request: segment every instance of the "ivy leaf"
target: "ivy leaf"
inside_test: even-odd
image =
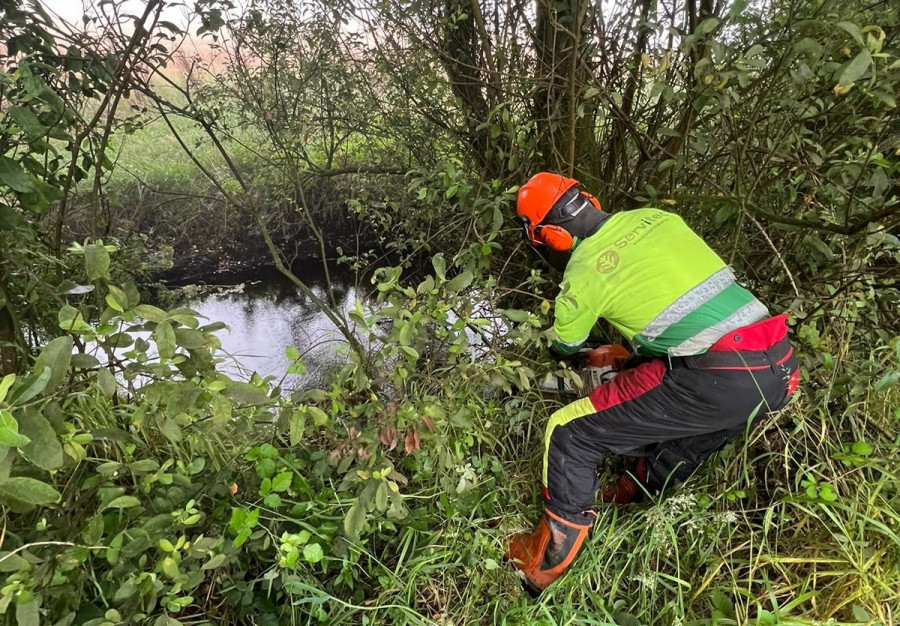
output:
[[[165,419],[161,424],[159,428],[160,432],[168,439],[172,442],[177,444],[183,440],[183,435],[182,430],[178,424],[172,419]]]
[[[91,518],[91,519],[84,528],[81,533],[81,538],[89,545],[96,545],[102,537],[104,526],[104,520],[102,516],[98,514]]]
[[[110,257],[109,253],[103,245],[93,243],[84,247],[86,273],[90,280],[95,280],[108,277],[108,272],[110,265]]]
[[[94,291],[95,287],[92,285],[79,285],[69,280],[65,280],[58,285],[56,290],[58,295],[82,295]]]
[[[4,185],[15,191],[22,193],[30,193],[34,188],[30,180],[21,165],[17,162],[5,156],[0,156],[0,185]]]
[[[900,369],[886,374],[874,384],[874,391],[883,391],[891,387],[900,382]]]
[[[0,482],[0,496],[7,496],[26,503],[38,506],[52,504],[59,502],[61,498],[61,494],[53,487],[41,481],[25,477],[13,477]]]
[[[108,305],[115,310],[119,312],[124,312],[128,305],[128,299],[124,291],[120,288],[114,285],[109,285],[109,292],[105,299]]]
[[[711,32],[719,25],[720,21],[717,17],[709,17],[701,22],[697,28],[697,32],[703,35],[709,34]]]
[[[179,329],[181,328],[175,330],[176,341],[177,345],[189,350],[199,349],[207,345],[208,339],[204,333],[198,330],[188,329]]]

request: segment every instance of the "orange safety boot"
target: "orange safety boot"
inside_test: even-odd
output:
[[[646,463],[646,457],[640,457],[637,461],[632,475],[628,473],[622,474],[614,485],[602,492],[600,498],[601,502],[621,506],[643,499],[644,492],[639,485],[646,485],[648,477]]]
[[[527,590],[536,596],[558,579],[570,565],[578,553],[592,525],[591,523],[583,525],[573,523],[563,519],[545,509],[542,517],[533,533],[516,535],[511,540],[506,557],[524,577]]]
[[[635,481],[627,474],[622,474],[618,479],[614,485],[602,492],[600,499],[602,503],[613,504],[619,506],[623,506],[633,501],[638,493],[639,489]]]

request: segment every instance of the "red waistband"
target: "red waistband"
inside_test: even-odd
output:
[[[732,331],[720,338],[707,352],[734,351],[754,351],[765,350],[775,345],[787,336],[787,314],[783,314],[765,319]]]

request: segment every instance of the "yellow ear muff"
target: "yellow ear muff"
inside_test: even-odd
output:
[[[574,239],[570,233],[561,227],[556,225],[543,225],[535,228],[535,234],[537,239],[553,250],[561,252],[565,252],[571,250],[574,245]]]

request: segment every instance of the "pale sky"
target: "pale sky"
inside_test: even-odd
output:
[[[84,13],[85,6],[93,6],[93,12],[97,9],[98,2],[75,0],[34,0],[40,2],[51,14],[55,14],[67,21],[74,24],[80,24]],[[163,10],[163,19],[182,27],[186,24],[188,13],[192,11],[193,2],[172,3]],[[139,15],[147,4],[144,0],[126,0],[123,6],[124,11]]]

